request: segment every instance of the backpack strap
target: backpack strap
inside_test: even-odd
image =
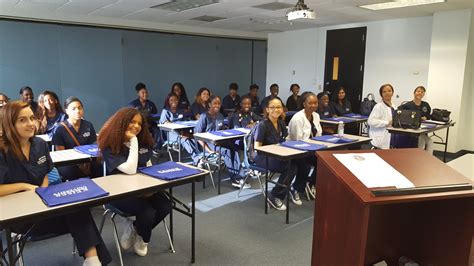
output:
[[[62,124],[66,130],[69,134],[70,136],[73,140],[76,145],[77,146],[81,146],[77,139],[72,132],[68,127],[65,122],[61,122],[61,126]]]

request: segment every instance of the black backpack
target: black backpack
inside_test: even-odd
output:
[[[375,100],[375,96],[371,93],[369,93],[363,100],[361,103],[360,108],[360,114],[365,116],[369,116],[371,112],[376,104]],[[370,98],[371,96],[371,100]]]
[[[255,160],[256,152],[254,147],[255,143],[255,135],[260,122],[259,120],[251,129],[249,134],[245,137],[246,148],[244,152],[245,152],[244,156],[245,156],[249,164],[251,164],[255,163]]]

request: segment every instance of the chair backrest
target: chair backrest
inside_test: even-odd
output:
[[[256,153],[254,146],[255,144],[255,137],[258,126],[260,122],[257,122],[251,129],[249,133],[244,139],[244,163],[246,167],[249,167],[249,165],[254,163],[254,160]]]

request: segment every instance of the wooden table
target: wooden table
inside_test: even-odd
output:
[[[369,265],[384,260],[390,265],[398,265],[398,259],[402,256],[407,256],[421,265],[471,265],[474,261],[474,190],[469,190],[397,196],[386,196],[376,197],[348,169],[332,155],[336,153],[374,152],[412,182],[417,187],[467,183],[473,184],[471,181],[421,149],[400,149],[396,150],[352,151],[325,151],[317,152],[318,159],[315,208],[315,218],[313,234],[312,265]]]
[[[22,223],[32,223],[49,218],[55,217],[82,209],[87,209],[113,201],[157,191],[158,190],[171,188],[182,185],[192,183],[192,189],[191,194],[192,200],[190,213],[175,208],[175,209],[191,218],[191,262],[195,263],[195,182],[206,175],[209,172],[203,169],[201,173],[180,179],[169,181],[165,181],[142,174],[128,175],[120,174],[101,177],[92,180],[110,194],[105,197],[54,207],[47,207],[40,198],[34,191],[27,191],[8,195],[0,198],[0,228],[4,229],[5,234],[7,241],[9,262],[14,262],[14,257],[12,249],[11,226]],[[170,230],[172,233],[172,216],[170,216],[171,221]]]

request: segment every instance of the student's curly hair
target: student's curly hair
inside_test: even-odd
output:
[[[108,119],[100,131],[97,141],[100,149],[103,150],[109,148],[113,154],[121,153],[124,149],[123,143],[126,142],[125,134],[130,123],[135,115],[139,114],[142,118],[142,128],[140,132],[137,136],[138,141],[140,147],[145,147],[152,148],[154,144],[154,141],[147,127],[147,123],[145,117],[137,110],[130,107],[119,109],[114,115],[113,115]]]

